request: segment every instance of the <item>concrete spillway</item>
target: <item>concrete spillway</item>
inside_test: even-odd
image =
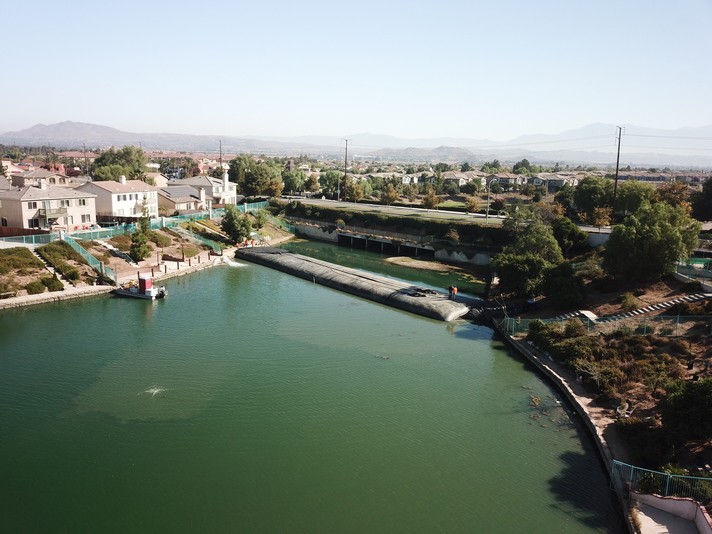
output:
[[[463,316],[469,311],[469,307],[462,303],[450,300],[446,294],[414,286],[408,283],[342,266],[272,247],[239,248],[235,257],[273,268],[331,288],[346,292],[376,302],[430,318],[446,321],[452,321]]]

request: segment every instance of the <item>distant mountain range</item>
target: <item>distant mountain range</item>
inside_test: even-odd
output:
[[[548,164],[554,163],[611,166],[615,164],[617,127],[613,125],[597,123],[556,134],[526,135],[504,142],[481,139],[457,138],[431,138],[409,139],[363,133],[340,137],[325,136],[277,137],[254,136],[244,137],[213,136],[161,133],[129,133],[105,126],[67,121],[50,125],[38,124],[25,130],[0,134],[0,144],[27,146],[50,145],[58,149],[83,148],[91,149],[130,145],[140,146],[147,150],[158,150],[182,152],[216,153],[220,141],[224,154],[248,153],[287,156],[307,155],[331,158],[344,156],[344,138],[349,138],[349,157],[356,159],[377,159],[385,161],[434,162],[483,162],[496,158],[504,162],[516,162],[526,157],[531,163]],[[621,165],[699,168],[712,168],[712,126],[671,130],[655,129],[626,125],[621,141]]]

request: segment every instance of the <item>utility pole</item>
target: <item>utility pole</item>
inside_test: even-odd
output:
[[[344,184],[345,186],[347,168],[348,152],[348,145],[349,139],[343,139],[345,142],[345,150],[344,173]],[[341,181],[340,179],[337,185],[337,200],[340,200],[340,191],[341,193],[340,187]],[[344,189],[344,194],[346,197],[346,192]]]
[[[617,189],[619,173],[620,150],[622,133],[622,128],[617,126],[618,130],[618,140],[617,155],[615,175],[614,190],[613,198],[612,203],[612,211],[611,216],[613,216],[615,212],[615,208],[617,195]]]

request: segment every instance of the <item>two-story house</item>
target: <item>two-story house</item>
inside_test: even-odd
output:
[[[212,204],[210,200],[206,198],[205,189],[198,190],[190,186],[182,185],[184,186],[177,185],[169,187],[161,187],[158,191],[158,202],[159,208],[165,209],[166,213],[171,214],[175,212],[187,212],[203,210],[209,210]]]
[[[103,222],[118,220],[128,221],[140,218],[145,207],[150,218],[158,218],[158,201],[157,188],[139,180],[127,180],[123,175],[119,181],[95,181],[87,183],[77,188],[79,190],[96,194],[96,206],[97,220]]]
[[[95,203],[96,195],[89,192],[65,187],[50,186],[43,181],[37,186],[27,186],[20,188],[0,190],[0,225],[5,227],[18,228],[64,229],[70,231],[96,223],[96,207]]]
[[[214,205],[236,204],[238,199],[237,192],[237,184],[228,180],[227,172],[224,172],[222,181],[208,176],[198,176],[177,180],[173,179],[168,181],[168,187],[187,185],[192,187],[200,191],[201,189],[205,191],[206,198]]]

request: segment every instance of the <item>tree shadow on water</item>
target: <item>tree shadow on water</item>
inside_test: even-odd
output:
[[[595,458],[590,450],[587,454],[580,454],[572,452],[565,452],[559,457],[565,465],[559,475],[548,480],[550,490],[557,498],[558,504],[553,505],[590,528],[595,529],[600,532],[617,533],[625,532],[624,521],[613,492],[609,489],[609,485],[600,465]],[[596,462],[595,467],[591,462]]]

